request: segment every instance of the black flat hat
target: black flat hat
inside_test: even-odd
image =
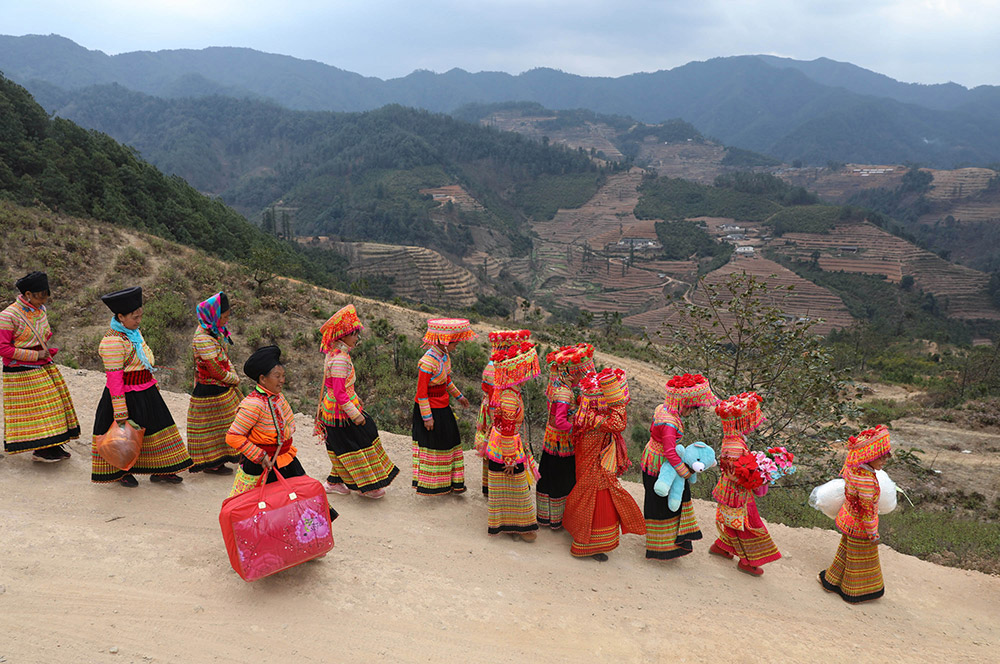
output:
[[[260,376],[265,375],[271,371],[276,365],[280,364],[280,358],[281,352],[279,347],[275,345],[263,347],[255,351],[246,361],[243,368],[245,374],[252,380],[259,381]]]
[[[23,294],[27,292],[38,293],[50,290],[46,272],[34,271],[19,279],[15,283],[16,288]]]
[[[142,287],[131,287],[125,289],[103,295],[100,298],[111,311],[116,314],[128,314],[138,309],[143,306]]]

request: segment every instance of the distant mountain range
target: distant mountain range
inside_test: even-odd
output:
[[[912,162],[942,168],[1000,163],[1000,86],[982,86],[970,90],[957,84],[921,85],[902,83],[851,64],[822,59],[806,62],[768,56],[739,56],[694,62],[669,70],[611,78],[579,76],[541,67],[515,76],[493,72],[470,73],[457,68],[441,74],[421,70],[391,81],[368,77],[316,62],[242,48],[216,48],[128,53],[112,56],[82,47],[60,36],[0,36],[0,70],[42,98],[57,99],[58,93],[111,82],[151,95],[170,98],[213,95],[263,98],[297,110],[363,111],[393,103],[447,113],[465,104],[531,100],[553,109],[585,108],[598,113],[625,115],[651,124],[678,117],[726,145],[758,151],[783,160],[819,164],[829,161],[883,163]]]

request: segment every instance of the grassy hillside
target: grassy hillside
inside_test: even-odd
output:
[[[17,277],[36,269],[48,271],[53,295],[48,311],[61,364],[88,369],[102,369],[97,349],[111,316],[99,298],[100,294],[132,285],[142,285],[145,299],[142,330],[155,355],[160,370],[156,376],[165,390],[191,391],[194,378],[190,342],[198,324],[193,310],[197,302],[222,289],[228,293],[232,306],[231,332],[235,342],[231,354],[240,374],[242,363],[255,348],[272,343],[280,345],[290,378],[285,390],[296,411],[313,412],[322,376],[319,326],[338,308],[346,304],[349,296],[294,280],[277,278],[258,285],[251,270],[238,264],[224,262],[197,250],[136,230],[0,201],[0,302],[9,303],[16,295],[12,285]],[[402,432],[408,429],[412,383],[387,379],[388,374],[414,376],[420,353],[418,327],[427,315],[381,303],[359,300],[357,305],[369,331],[355,355],[359,373],[359,392],[385,429]],[[478,346],[464,345],[455,356],[456,377],[464,391],[476,396],[486,352]],[[468,415],[462,428],[474,426]]]

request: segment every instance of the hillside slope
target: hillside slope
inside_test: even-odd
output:
[[[89,483],[89,441],[70,443],[73,459],[50,467],[20,456],[0,456],[5,508],[0,517],[0,622],[7,636],[0,645],[0,657],[12,662],[80,661],[234,663],[266,659],[280,647],[305,663],[351,660],[516,662],[651,661],[719,662],[821,661],[866,664],[902,658],[909,662],[986,662],[1000,643],[1000,578],[943,567],[880,548],[887,596],[872,604],[850,606],[821,590],[815,575],[830,563],[839,539],[835,531],[768,526],[783,555],[759,580],[736,572],[735,564],[707,555],[707,541],[696,542],[694,555],[666,564],[645,560],[642,537],[627,536],[605,564],[571,558],[567,533],[542,531],[534,545],[486,535],[486,504],[477,492],[437,499],[416,496],[410,488],[409,438],[383,432],[381,441],[402,472],[381,502],[338,496],[332,501],[342,516],[334,523],[336,546],[325,558],[247,585],[229,567],[216,516],[231,479],[198,475],[177,486],[155,486],[144,480],[135,490]],[[63,369],[85,430],[89,431],[104,375]],[[308,473],[321,477],[330,467],[324,448],[312,442],[309,417],[296,415],[298,452]],[[164,398],[183,431],[188,396],[167,392]],[[695,500],[695,514],[707,538],[713,531],[713,504]],[[480,463],[471,451],[466,457],[467,483],[478,486]],[[664,615],[683,605],[685,618],[664,623]],[[626,490],[641,501],[642,486],[626,482]],[[846,640],[849,634],[865,634],[864,640]]]

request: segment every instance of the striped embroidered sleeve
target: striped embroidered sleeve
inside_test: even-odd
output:
[[[422,419],[426,421],[432,419],[432,414],[428,392],[429,385],[431,374],[421,368],[418,374],[417,390],[416,395],[416,400]]]
[[[0,357],[9,360],[13,360],[21,362],[32,362],[38,360],[36,351],[18,347],[16,344],[16,339],[23,323],[19,323],[8,311],[3,311],[0,315]]]
[[[625,408],[610,408],[601,425],[606,431],[613,432],[621,432],[626,428],[627,418]]]
[[[110,395],[114,413],[114,419],[120,421],[128,419],[129,415],[125,398],[124,379],[124,366],[129,350],[128,341],[117,335],[107,335],[100,341],[99,354],[105,367],[106,377],[106,384]]]
[[[446,388],[449,394],[454,398],[459,399],[463,398],[463,395],[461,391],[453,381],[449,372],[447,381]]]
[[[250,400],[246,397],[241,403],[237,411],[235,418],[226,435],[226,443],[255,463],[260,463],[266,455],[265,450],[255,445],[249,441],[250,431],[260,422],[264,412],[260,407],[258,399]]]
[[[870,477],[865,477],[856,484],[857,496],[857,503],[861,508],[859,520],[871,539],[875,540],[879,539],[878,524],[878,508],[879,490],[876,478],[873,473]]]
[[[328,387],[331,391],[333,398],[344,413],[355,423],[364,418],[347,389],[347,382],[353,373],[353,365],[349,355],[342,352],[327,358],[327,372],[330,377]]]

